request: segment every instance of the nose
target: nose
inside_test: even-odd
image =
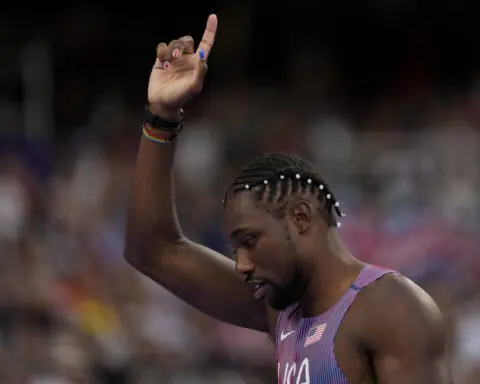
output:
[[[247,275],[253,271],[255,267],[248,257],[248,253],[244,250],[238,249],[236,253],[236,271],[241,274],[243,275]]]

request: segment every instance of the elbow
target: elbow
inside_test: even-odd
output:
[[[174,246],[181,243],[183,237],[179,234],[171,234],[171,236],[133,236],[127,233],[127,235],[124,247],[123,254],[124,259],[132,266],[136,269],[140,269],[141,267],[150,265],[154,258],[157,258],[168,251]]]

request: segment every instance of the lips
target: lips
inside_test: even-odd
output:
[[[267,294],[268,285],[262,283],[254,286],[254,298],[258,300],[262,300]]]
[[[247,283],[253,286],[253,291],[254,298],[259,300],[263,299],[266,295],[266,291],[267,287],[266,283],[263,280],[259,279],[252,279],[254,280],[247,281]]]

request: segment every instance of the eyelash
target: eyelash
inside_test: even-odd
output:
[[[252,235],[251,235],[244,238],[243,243],[246,247],[251,248],[255,245],[256,239],[256,237]]]
[[[254,235],[250,235],[243,238],[241,248],[251,249],[255,246],[257,241],[257,237]],[[232,256],[233,259],[236,259],[237,255],[238,248],[231,246],[230,249]]]

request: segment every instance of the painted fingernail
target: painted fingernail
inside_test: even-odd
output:
[[[172,55],[175,59],[176,58],[179,56],[180,52],[181,51],[177,48],[175,48],[172,53]]]
[[[201,60],[205,60],[205,54],[203,49],[200,49],[199,54]]]
[[[169,61],[164,61],[163,64],[163,68],[165,69],[169,69],[171,64],[170,63]]]

